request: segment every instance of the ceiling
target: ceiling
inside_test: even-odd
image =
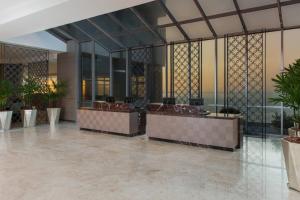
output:
[[[139,47],[168,44],[174,42],[181,42],[212,39],[220,37],[254,33],[283,30],[295,28],[300,28],[300,0],[156,0],[147,3],[82,20],[47,30],[52,34],[64,41],[75,40],[82,42],[94,40],[105,49],[110,52]]]
[[[99,15],[130,7],[152,1],[150,0],[0,0],[0,40],[3,40],[27,34],[40,31],[59,26],[77,21]]]

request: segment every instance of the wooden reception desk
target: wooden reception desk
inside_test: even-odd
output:
[[[213,113],[208,115],[201,115],[194,112],[191,113],[187,111],[185,112],[174,112],[169,110],[155,111],[151,110],[147,114],[147,118],[146,133],[150,139],[156,139],[170,141],[179,142],[196,145],[201,145],[216,148],[233,151],[241,145],[241,138],[242,138],[240,130],[240,117],[236,115],[224,114],[217,114]]]
[[[139,134],[139,113],[133,109],[129,109],[126,104],[112,104],[102,103],[98,103],[92,108],[80,108],[77,115],[78,117],[78,122],[80,129],[103,132],[104,133],[110,133],[129,136],[133,136]]]

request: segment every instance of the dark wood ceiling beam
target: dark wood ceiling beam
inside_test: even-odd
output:
[[[190,42],[204,41],[216,39],[215,37],[206,37],[204,38],[196,38],[192,39],[189,41],[184,40],[167,43],[168,45],[173,44],[178,44]],[[267,30],[261,29],[254,30],[252,31],[248,31],[248,34],[266,33],[271,32],[281,31],[283,29],[279,28],[272,28],[270,29],[265,29]],[[285,26],[283,30],[289,30],[296,29],[300,29],[300,25],[295,25],[297,26]],[[236,36],[241,36],[246,34],[243,32],[237,32],[235,33],[228,34],[229,37]],[[153,45],[148,45],[148,47],[158,47],[165,46],[165,44],[157,44]],[[139,46],[134,46],[136,47],[131,47],[131,49],[141,49],[146,47],[142,46],[144,47]],[[116,52],[124,51],[127,49],[121,49],[117,50],[111,52]],[[222,38],[224,38],[224,35],[221,35],[217,37],[217,39]]]
[[[74,27],[74,28],[78,30],[91,40],[96,42],[101,46],[108,52],[111,52],[111,50],[105,46],[97,39],[83,29],[74,23],[69,24]]]
[[[173,23],[179,30],[183,36],[184,36],[185,40],[190,40],[189,36],[188,35],[184,30],[180,24],[178,22],[174,16],[171,12],[167,7],[163,1],[162,0],[158,0],[158,1],[163,9],[167,15],[171,20]]]
[[[198,0],[193,0],[196,6],[200,12],[203,18],[211,32],[216,39],[217,37],[217,35],[209,20],[200,4]]]
[[[116,24],[122,28],[122,31],[123,29],[126,33],[127,34],[132,35],[136,32],[131,32],[127,27],[123,25],[121,21],[111,13],[107,14],[107,16]],[[134,40],[138,43],[142,44],[144,43],[136,38],[137,37],[132,37],[133,39]]]
[[[242,14],[250,13],[254,12],[261,11],[278,7],[278,4],[276,3],[272,4],[269,4],[267,5],[250,8],[245,9],[241,9],[240,12]],[[207,17],[209,20],[214,19],[231,16],[236,15],[238,15],[237,11],[229,11],[231,12],[227,12],[213,15],[207,16]],[[206,20],[202,17],[197,17],[199,18],[187,19],[189,20],[178,21],[178,22],[180,25],[197,22]],[[289,0],[291,1],[280,2],[281,7],[297,4],[299,4],[300,2],[300,0]],[[175,26],[175,24],[173,23],[170,23],[162,25],[159,26],[160,28],[167,27]]]
[[[144,17],[140,15],[138,11],[133,7],[131,8],[129,8],[134,14],[151,33],[153,34],[166,44],[167,42],[164,37],[153,28],[152,27],[144,18]]]
[[[53,30],[59,33],[60,34],[61,34],[67,38],[71,40],[73,40],[77,41],[77,39],[73,36],[60,28],[61,27],[52,28],[55,29]]]
[[[122,48],[126,48],[126,45],[125,45],[121,42],[112,36],[106,31],[95,22],[93,20],[89,19],[85,20],[92,25],[94,27],[101,33],[103,34],[116,44],[118,46]]]
[[[263,6],[246,9],[240,10],[241,15],[242,14],[254,12],[256,11],[260,11],[268,9],[277,8],[278,4],[276,3],[277,4],[272,4]],[[216,19],[218,18],[232,16],[237,15],[239,14],[235,11],[229,11],[231,12],[227,12],[213,15],[207,16],[208,19]],[[180,21],[177,22],[182,25],[201,21],[205,21],[203,17],[198,17],[196,18]],[[300,0],[289,0],[291,1],[281,2],[281,7],[300,3]],[[175,24],[173,23],[170,23],[166,24],[154,26],[151,26],[153,30],[154,29],[163,28],[175,26]],[[134,33],[146,31],[148,29],[143,27],[141,28],[137,28],[130,30],[130,31]],[[116,32],[112,34],[115,36],[122,36],[126,34],[122,33],[121,33]]]
[[[277,0],[278,13],[279,15],[280,27],[283,29],[284,28],[282,14],[281,4],[280,0]]]
[[[66,43],[67,41],[72,40],[68,38],[64,36],[63,36],[53,29],[48,29],[47,32],[60,40]]]
[[[247,33],[248,31],[242,15],[240,11],[240,8],[238,4],[237,0],[233,0],[234,5],[236,9],[236,11],[237,13],[243,28],[244,32]]]

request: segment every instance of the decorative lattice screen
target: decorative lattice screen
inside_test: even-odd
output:
[[[264,38],[262,33],[260,34],[254,34],[248,35],[248,118],[248,132],[251,134],[258,134],[263,133],[264,113],[264,54]]]
[[[32,77],[36,79],[40,84],[46,84],[48,77],[48,51],[20,46],[5,44],[1,45],[1,62],[0,62],[2,74],[2,78],[10,81],[16,86],[21,85],[24,79],[28,77]],[[21,99],[16,94],[16,97],[12,98],[10,104],[11,109],[15,112],[13,112],[12,126],[17,127],[22,125],[21,106]],[[35,105],[37,105],[38,111],[37,119],[37,123],[42,123],[46,122],[47,118],[46,110],[45,105],[39,97],[36,97],[34,100]]]
[[[189,104],[189,98],[199,98],[201,95],[201,83],[202,85],[201,76],[202,71],[201,68],[201,46],[200,42],[193,42],[189,43],[175,44],[172,48],[172,55],[171,60],[172,66],[172,70],[171,83],[175,86],[172,86],[172,93],[176,99],[177,103]]]
[[[227,107],[232,107],[237,109],[241,111],[245,116],[247,113],[247,61],[246,36],[236,36],[234,37],[229,37],[227,40]]]
[[[152,58],[152,53],[151,48],[142,48],[144,49],[140,49],[132,50],[130,56],[131,54],[131,95],[138,98],[144,98],[147,92],[146,82],[147,72],[147,68],[151,62]]]
[[[247,36],[243,36],[227,37],[227,72],[226,95],[227,97],[226,102],[226,106],[235,108],[241,111],[246,119],[246,128],[247,134],[258,135],[264,134],[264,93],[264,38],[262,33],[260,34],[251,34]]]

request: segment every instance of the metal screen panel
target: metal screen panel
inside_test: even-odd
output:
[[[151,48],[145,48],[141,49],[131,50],[131,74],[131,95],[138,98],[143,98],[147,96],[147,89],[146,85],[147,81],[146,79],[147,75],[147,69],[152,59],[152,53]]]
[[[173,67],[174,73],[173,77],[174,87],[174,96],[176,99],[176,103],[188,104],[189,100],[189,45],[188,43],[184,43],[182,44],[176,44],[174,45],[173,58]]]
[[[2,57],[1,66],[3,74],[1,78],[8,80],[13,83],[16,87],[21,85],[24,79],[29,77],[34,78],[41,84],[47,84],[48,78],[48,59],[49,51],[37,49],[7,44],[2,44]],[[17,93],[14,98],[12,98],[9,106],[13,110],[12,123],[12,127],[18,127],[22,126],[22,113],[21,115],[22,103]],[[46,106],[47,106],[40,95],[38,95],[33,99],[33,104],[37,107],[38,111],[37,118],[37,124],[46,123],[47,121],[47,117]]]
[[[202,75],[202,56],[201,58],[202,52],[201,53],[202,48],[201,45],[203,44],[200,42],[194,42],[192,43],[191,44],[191,76],[191,98],[202,98]]]
[[[227,49],[226,92],[226,107],[238,109],[243,115],[245,120],[246,134],[258,136],[264,136],[265,132],[265,118],[264,120],[265,113],[264,104],[265,100],[264,81],[265,80],[264,73],[264,40],[263,33],[259,34],[252,34],[245,36],[227,37]]]
[[[262,124],[264,123],[264,107],[263,109],[264,103],[264,58],[263,54],[264,48],[263,34],[252,34],[248,36],[248,118],[247,116],[248,122],[248,134],[259,134],[263,133],[263,128]]]
[[[202,46],[202,42],[194,42],[188,43],[176,44],[172,46],[171,54],[171,77],[172,89],[171,94],[176,98],[176,102],[180,104],[188,104],[190,98],[198,98],[202,97]]]
[[[226,101],[227,107],[232,107],[236,109],[240,110],[243,115],[246,115],[247,111],[247,96],[246,92],[247,88],[247,73],[246,44],[246,36],[238,36],[234,37],[229,37],[227,40],[227,99]]]

